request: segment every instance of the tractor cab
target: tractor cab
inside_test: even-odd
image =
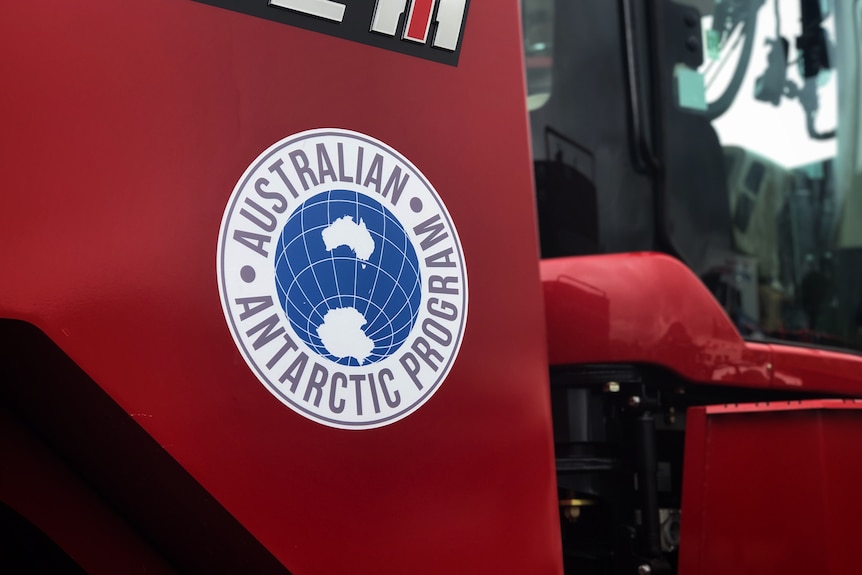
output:
[[[860,153],[859,14],[854,2],[822,2],[818,0],[693,0],[677,2],[555,2],[551,0],[523,1],[526,73],[543,258],[657,249],[680,258],[707,285],[745,337],[862,350],[862,198]]]

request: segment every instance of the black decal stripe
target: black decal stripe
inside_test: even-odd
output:
[[[461,28],[461,39],[455,52],[431,46],[437,24],[432,21],[427,44],[419,44],[401,39],[405,18],[409,8],[402,17],[396,35],[392,37],[370,31],[371,22],[377,0],[339,0],[347,6],[342,23],[340,23],[269,5],[268,0],[193,0],[201,3],[341,38],[457,67],[469,9],[469,0],[466,6]]]

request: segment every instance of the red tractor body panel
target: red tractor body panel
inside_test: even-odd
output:
[[[142,492],[138,507],[151,509],[155,526],[171,524],[171,511],[190,491],[172,487],[170,471],[124,439],[138,434],[163,451],[209,498],[240,526],[244,534],[271,554],[248,568],[274,564],[298,575],[522,573],[560,575],[563,569],[548,366],[616,363],[663,366],[689,382],[746,388],[862,396],[862,358],[848,354],[747,342],[696,276],[678,260],[653,253],[539,260],[518,0],[469,1],[456,55],[429,59],[416,46],[399,52],[384,43],[421,41],[424,29],[414,22],[390,39],[354,42],[326,32],[318,20],[301,27],[215,6],[226,1],[160,0],[141,2],[43,0],[5,4],[0,10],[3,197],[0,206],[0,335],[5,336],[0,376],[0,427],[7,468],[0,473],[0,500],[44,531],[88,570],[111,573],[126,560],[142,573],[184,569],[136,534],[126,509],[92,497],[93,488],[34,436],[65,435],[85,476],[103,473],[126,498]],[[469,310],[458,356],[440,389],[416,411],[389,425],[361,431],[332,428],[310,420],[276,400],[247,366],[225,321],[215,265],[222,218],[236,184],[262,151],[288,136],[319,128],[351,130],[383,142],[412,162],[435,188],[457,228],[469,282]],[[781,466],[762,458],[757,489],[768,489],[780,471],[823,474],[819,548],[835,554],[834,565],[850,564],[823,535],[862,513],[857,505],[841,510],[836,497],[862,469],[836,446],[859,434],[858,422],[826,404],[798,415],[806,421],[731,426],[711,451],[698,451],[716,411],[694,411],[686,465],[689,484],[717,477],[703,462],[715,455],[731,476],[738,453],[755,463],[774,433],[827,433],[834,443],[781,443]],[[682,556],[683,573],[718,573],[724,556],[753,566],[778,540],[761,539],[700,541]],[[734,531],[732,507],[719,505],[754,492],[712,490],[711,482],[686,492],[685,542],[697,539],[694,529]],[[171,535],[202,557],[215,524],[202,514],[193,534]],[[763,499],[757,508],[788,523],[809,513],[800,482],[799,509]],[[39,330],[68,357],[41,359],[32,333]],[[85,542],[53,507],[62,505],[88,524]],[[99,559],[90,536],[110,547],[116,555]],[[103,452],[85,433],[91,425],[111,449]],[[416,2],[416,19],[431,14],[431,2]],[[355,7],[361,3],[316,1],[306,5]],[[802,444],[798,463],[781,467]],[[453,42],[440,39],[426,27],[426,42]],[[762,524],[733,535],[764,533]],[[259,10],[287,10],[259,1]],[[745,443],[762,431],[762,444]],[[840,404],[848,414],[859,405]]]
[[[551,259],[542,261],[541,268],[544,291],[550,365],[618,363],[639,363],[663,366],[691,381],[765,389],[769,388],[855,397],[862,396],[862,359],[859,355],[806,347],[747,341],[743,339],[725,312],[697,277],[679,261],[661,254],[638,253],[617,255]]]
[[[855,549],[862,503],[857,482],[862,470],[859,446],[862,435],[861,403],[857,400],[811,400],[799,402],[713,406],[689,410],[688,416],[680,550],[680,574],[685,575],[709,575],[732,572],[803,574],[809,573],[848,574],[858,571]]]
[[[768,347],[746,343],[718,303],[693,273],[677,260],[660,254],[643,253],[546,260],[542,262],[542,275],[546,304],[550,365],[627,362],[663,365],[693,381],[722,382],[729,385],[768,386],[770,380]]]
[[[561,573],[545,343],[517,2],[473,2],[467,16],[458,66],[447,65],[187,0],[93,1],[6,4],[0,12],[0,41],[2,45],[4,194],[0,223],[0,316],[30,322],[42,330],[287,568],[296,573]],[[275,141],[303,130],[323,127],[352,129],[388,143],[420,168],[441,195],[460,233],[470,284],[469,315],[459,357],[435,397],[408,418],[383,428],[357,432],[329,428],[298,416],[268,393],[241,359],[224,321],[214,267],[220,221],[234,185],[254,158]]]

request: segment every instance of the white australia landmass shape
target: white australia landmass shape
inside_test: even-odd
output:
[[[323,322],[317,329],[317,333],[327,350],[337,358],[352,357],[362,365],[374,349],[374,343],[361,328],[368,322],[361,313],[353,307],[331,308],[323,317]],[[360,261],[366,262],[375,251],[375,243],[362,218],[357,225],[351,216],[345,216],[336,220],[322,231],[322,237],[327,251],[331,251],[341,246],[348,246]]]
[[[322,231],[322,237],[327,251],[331,251],[341,246],[347,246],[353,251],[358,259],[362,261],[367,261],[373,253],[375,248],[375,243],[362,218],[357,225],[352,216],[345,216],[336,220]]]
[[[366,323],[365,317],[353,307],[329,309],[323,317],[323,322],[316,330],[326,349],[334,356],[338,358],[351,357],[356,359],[361,366],[371,353],[374,347],[374,343],[364,332],[362,328]]]

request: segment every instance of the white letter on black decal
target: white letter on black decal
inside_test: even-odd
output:
[[[296,11],[326,19],[338,22],[342,22],[345,10],[345,5],[329,0],[269,0],[269,5]]]

